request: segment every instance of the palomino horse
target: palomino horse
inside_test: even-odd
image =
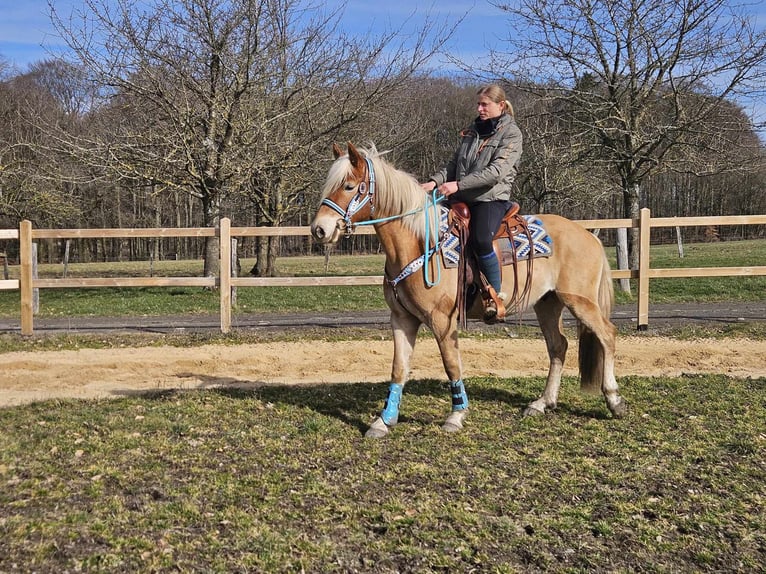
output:
[[[398,281],[404,270],[425,253],[426,241],[433,249],[436,233],[435,200],[420,187],[415,178],[391,165],[374,149],[358,149],[349,142],[346,154],[336,145],[332,147],[335,157],[323,189],[321,205],[311,225],[312,236],[320,243],[331,243],[352,232],[355,225],[372,223],[386,255],[384,295],[391,312],[394,352],[389,393],[383,410],[367,432],[367,437],[383,437],[397,423],[402,392],[409,373],[410,360],[420,325],[425,324],[435,335],[452,393],[452,411],[442,428],[450,432],[461,430],[468,411],[468,399],[465,389],[458,345],[457,269],[442,268],[438,253],[424,262],[422,272],[415,272]],[[562,331],[562,313],[565,306],[578,321],[580,389],[594,392],[600,389],[613,416],[622,417],[627,409],[613,375],[616,329],[609,319],[613,298],[613,288],[609,266],[601,242],[579,224],[555,215],[538,215],[553,242],[553,252],[549,257],[534,259],[531,286],[518,312],[533,306],[546,342],[550,363],[544,394],[525,407],[524,416],[540,415],[556,407],[564,361],[568,343]],[[526,262],[519,262],[520,271],[515,275],[510,267],[504,268],[503,291],[511,291],[516,276],[525,277]]]

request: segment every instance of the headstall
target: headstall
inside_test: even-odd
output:
[[[370,214],[373,218],[375,211],[375,206],[374,202],[375,192],[375,174],[372,162],[369,158],[364,158],[367,165],[367,179],[359,183],[356,189],[356,193],[345,210],[337,204],[328,198],[323,199],[321,204],[326,205],[342,216],[342,220],[346,237],[348,237],[352,234],[355,225],[352,220],[353,216],[362,209],[365,205],[370,204]]]

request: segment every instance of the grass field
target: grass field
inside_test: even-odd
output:
[[[439,428],[451,405],[445,383],[428,379],[407,384],[399,424],[385,441],[367,441],[362,434],[382,406],[386,384],[267,385],[247,390],[221,389],[140,394],[114,400],[50,400],[0,410],[0,572],[364,573],[667,572],[754,572],[766,570],[766,517],[763,512],[766,466],[766,379],[702,375],[676,378],[618,377],[619,385],[631,411],[624,420],[611,419],[600,397],[578,394],[576,380],[565,378],[557,410],[542,418],[521,419],[520,410],[539,393],[545,381],[538,378],[471,378],[467,383],[472,410],[463,433],[448,436]],[[42,311],[51,315],[216,312],[218,295],[203,289],[43,290]],[[379,308],[383,305],[380,287],[362,288],[240,289],[240,302],[249,311]],[[766,277],[652,281],[653,301],[766,299]],[[71,349],[82,345],[115,348],[147,342],[139,337],[97,335],[86,343],[74,336],[24,338],[0,336],[0,351]],[[742,242],[688,250],[683,265],[763,265],[763,252]],[[380,257],[332,258],[329,273],[380,274]],[[253,343],[258,335],[236,333],[226,336],[160,338],[151,344]],[[321,258],[296,258],[279,262],[285,274],[325,274]],[[113,266],[70,268],[70,274],[141,273]],[[167,275],[197,274],[199,263],[167,263]],[[13,315],[19,294],[0,292],[0,315]],[[61,272],[54,267],[41,269],[41,275]]]
[[[219,293],[201,288],[158,287],[150,288],[41,289],[39,317],[160,315],[167,314],[218,313],[220,304]],[[238,289],[237,313],[363,310],[386,308],[380,286],[351,286],[347,287],[259,287]],[[657,279],[650,283],[650,303],[766,300],[766,276],[756,277],[728,277]],[[766,241],[739,241],[686,245],[684,259],[679,259],[676,246],[652,246],[652,267],[766,266]],[[362,275],[382,275],[383,255],[331,256],[327,269],[323,257],[287,257],[279,259],[277,265],[280,274],[287,276]],[[159,261],[150,266],[148,262],[69,264],[67,277],[83,277],[148,276],[151,270],[155,276],[198,276],[202,274],[202,261]],[[0,317],[16,317],[20,316],[18,291],[0,291]],[[39,265],[39,277],[62,277],[62,265]],[[636,285],[632,286],[632,295],[617,291],[617,303],[629,303],[635,301]],[[253,260],[243,259],[242,264],[243,274],[253,266]],[[18,268],[12,268],[11,276],[18,276]]]
[[[543,387],[541,379],[473,379],[468,386],[473,408],[464,433],[446,436],[438,427],[449,408],[447,389],[441,382],[426,380],[410,383],[405,394],[400,423],[389,438],[380,442],[364,439],[361,433],[382,404],[383,384],[320,385],[307,387],[266,386],[259,389],[173,392],[106,401],[56,401],[0,410],[0,572],[337,572],[384,573],[487,572],[757,572],[766,569],[766,519],[763,486],[766,476],[766,381],[695,375],[678,379],[629,378],[620,381],[632,411],[625,420],[611,420],[600,398],[577,394],[575,381],[565,379],[558,411],[544,418],[520,419],[520,408]]]

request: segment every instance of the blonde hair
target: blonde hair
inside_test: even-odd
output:
[[[513,105],[508,100],[505,92],[503,88],[496,84],[490,84],[482,87],[477,91],[477,95],[486,97],[498,104],[502,104],[506,113],[513,117],[514,115]]]

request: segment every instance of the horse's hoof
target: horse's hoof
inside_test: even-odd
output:
[[[365,434],[365,438],[373,438],[377,439],[382,438],[389,434],[390,431],[388,426],[384,423],[379,416],[370,426],[370,427]]]
[[[609,405],[609,409],[614,417],[619,419],[622,418],[627,414],[628,410],[627,402],[621,397],[620,397],[618,402],[613,405]]]
[[[467,414],[467,410],[463,410],[459,411],[455,411],[451,413],[442,426],[442,430],[449,433],[453,433],[461,431],[463,428],[463,422]]]
[[[529,417],[536,417],[543,416],[545,413],[541,410],[531,406],[525,408],[522,415],[524,418]]]

